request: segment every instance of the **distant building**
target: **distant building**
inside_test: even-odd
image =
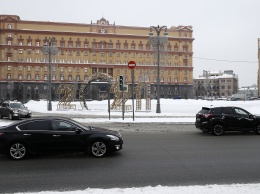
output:
[[[258,88],[260,88],[260,38],[258,38]],[[258,90],[258,96],[260,96],[260,90]]]
[[[51,95],[53,100],[57,100],[61,97],[57,93],[57,89],[61,83],[66,83],[73,84],[76,91],[76,99],[79,92],[80,86],[95,73],[104,73],[110,75],[116,80],[119,75],[125,75],[127,84],[132,84],[131,71],[127,65],[129,61],[135,61],[137,65],[134,71],[134,84],[136,85],[145,81],[151,84],[151,91],[152,99],[156,97],[157,80],[160,79],[160,94],[161,98],[172,98],[179,95],[183,98],[192,98],[193,94],[193,69],[192,58],[193,54],[192,45],[194,40],[192,26],[172,26],[167,29],[168,37],[168,43],[160,46],[160,74],[158,78],[157,71],[158,63],[157,46],[152,46],[149,41],[150,26],[145,27],[127,26],[112,24],[104,18],[90,24],[66,23],[47,21],[32,21],[22,20],[19,16],[13,15],[0,15],[0,99],[15,99],[24,101],[32,99],[36,100],[47,97],[47,83],[49,75],[51,75]],[[54,44],[58,47],[58,54],[47,57],[42,50],[43,45]],[[52,68],[48,69],[49,61]]]
[[[194,90],[194,97],[196,98],[200,98],[200,97],[204,98],[208,98],[229,97],[238,92],[238,76],[233,73],[233,70],[226,70],[223,72],[220,71],[218,72],[203,71],[203,75],[199,76],[198,78],[194,78],[193,88]]]
[[[240,98],[243,100],[248,99],[250,99],[252,97],[258,97],[258,87],[256,86],[249,86],[245,87],[239,88],[238,93],[233,95],[233,97]]]

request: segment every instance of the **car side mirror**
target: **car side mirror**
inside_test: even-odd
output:
[[[76,134],[78,134],[82,132],[82,130],[78,128],[73,129],[75,130]]]

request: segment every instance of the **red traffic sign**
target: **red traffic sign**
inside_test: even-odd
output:
[[[129,61],[128,64],[128,68],[133,69],[136,67],[136,63],[133,61]]]

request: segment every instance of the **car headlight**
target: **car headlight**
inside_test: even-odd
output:
[[[116,136],[112,135],[106,135],[113,141],[118,141],[120,139]]]
[[[17,110],[13,110],[14,113],[19,113],[19,111]]]
[[[119,133],[119,131],[117,135],[121,138],[123,136]]]

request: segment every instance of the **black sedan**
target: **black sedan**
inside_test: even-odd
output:
[[[122,148],[123,140],[120,133],[118,132],[102,128],[90,127],[85,126],[71,119],[59,117],[38,117],[16,122],[7,126],[0,127],[0,153],[8,155],[13,159],[18,160],[25,158],[30,152],[71,151],[80,151],[89,153],[96,157],[102,157],[109,152],[121,150]]]

